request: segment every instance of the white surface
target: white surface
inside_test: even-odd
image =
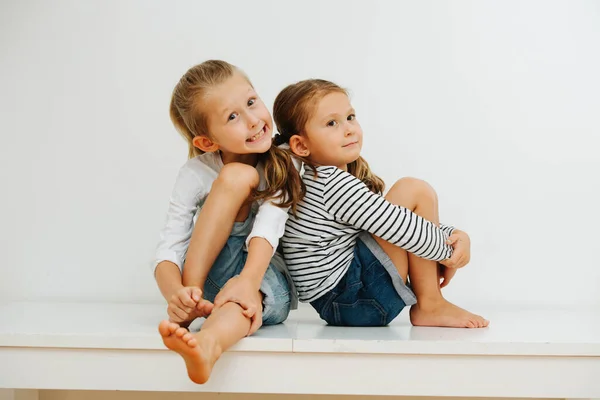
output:
[[[353,329],[326,326],[322,321],[303,322],[298,325],[294,346],[294,352],[376,353],[387,354],[419,354],[526,355],[539,355],[600,356],[600,310],[579,311],[566,309],[560,310],[490,310],[482,309],[480,313],[492,321],[489,328],[471,330],[447,328],[414,327],[410,325],[406,313],[387,328],[361,328]]]
[[[600,385],[597,378],[600,373],[600,364],[597,358],[585,357],[490,357],[472,356],[358,355],[352,354],[266,353],[233,352],[225,354],[219,361],[207,385],[194,385],[187,377],[183,362],[177,355],[164,351],[132,351],[92,349],[0,348],[0,387],[83,390],[190,391],[211,392],[247,393],[390,395],[513,397],[599,397]]]
[[[158,305],[149,305],[108,303],[104,304],[94,303],[39,303],[24,302],[0,304],[0,346],[23,347],[129,349],[166,350],[157,329],[158,324],[166,315],[165,307]],[[259,335],[240,341],[232,351],[292,351],[291,339],[295,333],[295,325],[282,325],[262,328]],[[192,330],[197,329],[202,321],[198,320],[191,326]]]
[[[545,311],[512,311],[477,310],[493,321],[488,329],[472,330],[410,327],[404,314],[388,328],[326,328],[311,309],[304,308],[294,313],[284,325],[261,329],[257,335],[243,340],[219,360],[209,383],[203,386],[194,385],[187,378],[182,360],[162,346],[156,326],[164,311],[160,305],[4,303],[0,308],[0,387],[84,390],[196,391],[243,393],[292,393],[451,396],[529,397],[600,397],[600,313],[596,310],[573,312],[551,310]]]
[[[166,2],[138,0],[119,2],[65,0],[58,2],[32,0],[0,2],[0,179],[3,194],[0,198],[1,297],[12,299],[152,302],[159,298],[149,267],[176,173],[188,151],[168,119],[168,101],[174,85],[186,68],[207,58],[224,58],[244,68],[268,105],[281,88],[294,81],[311,77],[330,78],[351,89],[354,105],[365,132],[365,158],[389,183],[401,176],[415,176],[428,180],[439,192],[442,221],[465,229],[472,235],[472,265],[461,271],[446,292],[456,303],[486,303],[518,307],[523,304],[600,306],[600,269],[595,254],[600,218],[599,142],[600,76],[600,15],[596,1],[523,1],[397,2],[382,0],[288,1]]]
[[[232,351],[291,352],[301,353],[406,354],[467,355],[580,356],[600,357],[600,310],[480,310],[492,322],[487,329],[465,329],[412,327],[405,311],[387,328],[346,328],[326,326],[311,308],[303,306],[297,311],[293,312],[284,324],[261,328],[256,335],[242,340]],[[166,350],[157,331],[158,322],[164,317],[164,307],[157,305],[78,303],[41,304],[20,302],[0,304],[0,347],[26,347]],[[201,321],[191,326],[196,331]]]

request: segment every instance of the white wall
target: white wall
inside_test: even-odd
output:
[[[600,7],[596,1],[430,1],[408,2],[374,1],[227,1],[10,1],[0,3],[0,185],[0,244],[2,252],[0,296],[11,298],[70,298],[157,301],[159,297],[149,267],[176,171],[186,158],[187,149],[170,124],[167,111],[171,89],[187,67],[209,58],[223,58],[244,68],[268,105],[285,84],[311,77],[329,78],[350,89],[365,133],[364,156],[388,183],[406,174],[427,179],[439,192],[443,222],[458,225],[472,235],[473,263],[461,272],[446,292],[453,301],[516,304],[528,303],[600,305],[600,269],[595,246],[598,240],[600,190],[598,146],[600,98]]]

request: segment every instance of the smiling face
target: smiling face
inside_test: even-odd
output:
[[[198,105],[206,117],[207,123],[207,136],[197,136],[194,140],[194,145],[205,151],[212,151],[221,150],[224,159],[235,160],[240,156],[267,152],[271,145],[272,123],[271,114],[247,79],[241,73],[236,73],[222,83],[211,88],[207,91]]]
[[[304,129],[304,135],[299,135],[297,150],[300,154],[316,165],[333,165],[346,171],[348,164],[359,158],[362,145],[362,129],[356,118],[355,112],[347,95],[342,92],[332,92],[323,97],[314,105]]]

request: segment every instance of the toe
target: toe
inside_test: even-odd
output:
[[[480,328],[482,328],[486,326],[486,321],[483,317],[479,316],[478,317],[478,323]]]
[[[169,330],[169,321],[168,321],[165,320],[160,322],[158,329],[161,336],[168,336],[172,333]]]
[[[192,335],[192,337],[187,343],[188,346],[191,347],[195,347],[197,344],[197,340]]]
[[[169,332],[170,330],[170,334],[176,333],[175,332],[178,328],[179,330],[179,325],[175,323],[169,323],[168,328]]]
[[[180,338],[182,338],[188,331],[184,328],[179,327],[175,332],[175,335]]]

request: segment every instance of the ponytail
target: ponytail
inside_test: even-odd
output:
[[[382,194],[385,188],[385,184],[383,180],[372,172],[367,162],[363,157],[359,157],[358,159],[352,162],[347,165],[348,173],[354,176],[364,183],[368,189],[377,194]]]
[[[264,166],[264,173],[267,189],[256,192],[253,198],[255,200],[261,200],[278,199],[275,203],[278,206],[284,208],[290,207],[294,216],[296,213],[296,208],[297,204],[304,196],[306,192],[306,187],[294,162],[291,152],[287,149],[283,149],[273,145],[268,151],[262,155],[261,160]]]
[[[170,118],[175,127],[180,134],[186,141],[188,145],[188,158],[190,159],[203,153],[203,151],[194,146],[192,141],[195,136],[189,129],[186,124],[181,114],[175,104],[174,98],[170,103],[170,108],[169,110]]]

